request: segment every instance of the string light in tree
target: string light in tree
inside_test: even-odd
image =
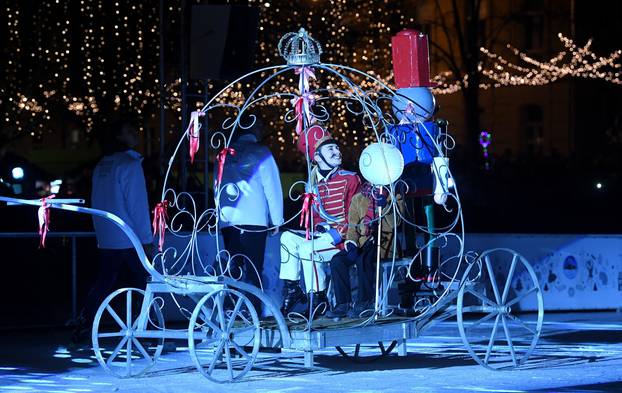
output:
[[[153,117],[158,113],[159,95],[159,8],[150,3],[95,0],[80,0],[79,7],[69,7],[67,1],[41,0],[36,10],[28,9],[26,2],[4,2],[1,19],[5,24],[6,45],[3,50],[4,82],[0,87],[3,124],[20,132],[39,136],[56,121],[62,122],[56,114],[60,105],[76,114],[89,130],[105,102],[110,101],[114,108]],[[282,34],[304,27],[319,41],[325,44],[324,62],[349,65],[374,75],[388,85],[392,85],[390,37],[400,30],[412,26],[416,21],[414,7],[409,7],[411,1],[323,0],[285,1],[240,0],[227,3],[257,6],[260,10],[259,34],[256,55],[256,67],[279,64],[275,46]],[[622,85],[619,72],[621,51],[616,51],[605,57],[594,54],[591,49],[592,41],[581,47],[562,35],[558,35],[565,49],[547,61],[536,60],[515,48],[508,47],[516,60],[511,61],[485,48],[480,49],[485,60],[480,66],[482,89],[506,86],[526,86],[547,84],[565,77],[577,77],[603,80]],[[329,126],[351,146],[363,147],[370,139],[359,122],[351,121],[343,102],[327,104],[332,115]],[[165,108],[175,115],[167,123],[171,133],[179,133],[181,108],[181,86],[178,69],[172,69],[164,82],[167,93]],[[273,144],[283,150],[291,150],[293,126],[277,116],[268,122],[271,128],[278,131],[271,134]],[[176,34],[180,29],[180,0],[167,0],[165,4],[166,34]],[[436,95],[457,93],[461,87],[450,72],[441,72],[432,79],[438,85],[433,90]],[[348,89],[341,80],[325,72],[318,72],[317,85],[334,89]],[[295,92],[294,75],[284,75],[276,79],[272,91]],[[174,36],[165,47],[167,61],[173,65],[180,55]],[[278,111],[289,107],[287,98],[274,97],[266,102]],[[227,99],[237,103],[245,98],[241,92],[245,86],[233,86]],[[347,75],[364,89],[373,88],[372,84],[355,75]],[[29,73],[24,64],[34,69],[40,66],[44,72]],[[28,23],[34,14],[37,24],[33,29]],[[188,6],[198,4],[197,0],[188,2]],[[466,76],[462,83],[468,84]]]
[[[559,33],[558,37],[565,48],[547,61],[540,61],[509,45],[506,46],[521,63],[513,62],[485,48],[480,48],[481,53],[490,61],[490,65],[483,69],[483,63],[480,63],[479,70],[485,78],[478,86],[482,89],[488,89],[493,87],[516,86],[539,86],[548,84],[567,77],[596,79],[619,85],[622,84],[619,59],[622,54],[622,50],[617,50],[604,57],[596,55],[591,49],[592,39],[588,40],[584,46],[580,47],[571,39]],[[450,94],[459,91],[461,83],[451,80],[451,72],[446,72],[435,76],[434,81],[442,85],[433,91],[437,94]],[[468,85],[468,77],[465,76],[461,84]]]

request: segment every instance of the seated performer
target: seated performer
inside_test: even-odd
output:
[[[387,206],[387,190],[380,191],[367,182],[362,185],[361,191],[353,197],[350,205],[348,220],[349,225],[344,250],[335,255],[330,262],[332,278],[336,301],[335,307],[326,313],[327,317],[337,319],[346,317],[357,318],[362,317],[365,311],[374,309],[374,285],[376,268],[378,223],[378,208],[382,206],[382,228],[380,258],[390,258],[393,250],[394,229],[396,224],[391,206]],[[356,264],[358,281],[358,292],[357,301],[351,306],[350,267]],[[402,199],[398,193],[396,200],[398,209],[402,208]]]
[[[306,291],[315,293],[314,305],[325,306],[318,308],[320,314],[328,306],[326,295],[326,278],[321,262],[329,262],[331,258],[343,248],[343,242],[347,229],[347,214],[351,199],[359,189],[360,180],[357,174],[341,169],[342,157],[337,141],[324,129],[317,125],[309,128],[306,134],[301,134],[298,144],[299,150],[310,157],[317,166],[312,170],[310,182],[316,186],[317,195],[306,195],[303,204],[314,211],[306,213],[304,205],[302,213],[304,219],[306,214],[312,214],[312,222],[314,226],[320,225],[324,229],[322,233],[310,231],[310,221],[307,225],[307,231],[285,231],[281,237],[281,253],[280,278],[284,280],[284,300],[282,310],[284,314],[289,313],[298,302],[306,302],[306,296],[299,286],[301,267],[304,275]],[[314,238],[306,239],[309,231],[314,233]]]

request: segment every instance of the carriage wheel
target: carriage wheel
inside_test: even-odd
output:
[[[525,363],[531,354],[540,336],[543,319],[543,297],[536,273],[524,257],[512,250],[506,249],[493,249],[485,252],[473,263],[469,266],[465,272],[457,299],[457,316],[458,326],[463,342],[472,358],[482,366],[495,370],[517,367]],[[527,314],[520,309],[538,312]]]
[[[164,337],[161,333],[164,329],[164,318],[158,305],[151,301],[149,305],[143,305],[145,291],[133,288],[125,288],[116,291],[109,295],[100,306],[94,318],[92,333],[93,350],[98,361],[105,370],[115,376],[122,378],[127,378],[142,375],[153,366],[163,350]],[[143,316],[141,308],[148,310]],[[152,330],[147,330],[150,326]]]
[[[260,323],[255,309],[249,299],[239,292],[228,288],[223,288],[207,294],[197,303],[190,320],[188,331],[189,350],[196,367],[209,380],[220,383],[238,381],[250,370],[256,359],[260,344]]]
[[[367,345],[363,344],[357,344],[354,346],[343,347],[339,346],[335,347],[340,354],[344,357],[355,363],[365,364],[373,362],[382,358],[390,354],[397,345],[397,341],[390,341],[387,346],[380,340],[377,345],[371,344]]]

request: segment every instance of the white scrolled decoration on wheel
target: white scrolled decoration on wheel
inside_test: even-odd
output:
[[[392,144],[379,142],[371,144],[364,149],[359,159],[359,168],[364,178],[372,184],[378,186],[386,186],[396,181],[402,174],[404,167],[404,160],[401,152]]]

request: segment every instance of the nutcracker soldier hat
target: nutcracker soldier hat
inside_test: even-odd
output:
[[[423,87],[435,87],[437,83],[431,82],[430,77],[429,52],[428,45],[428,36],[422,32],[410,29],[406,29],[392,37],[392,55],[395,83],[398,88]]]
[[[308,151],[310,159],[312,160],[316,152],[321,146],[333,143],[338,145],[338,141],[327,131],[319,125],[313,125],[306,130],[300,133],[297,144],[297,148],[304,156],[307,151],[307,143],[308,145]]]

